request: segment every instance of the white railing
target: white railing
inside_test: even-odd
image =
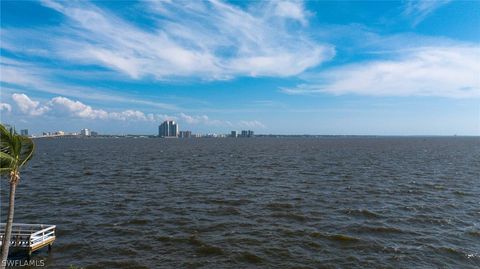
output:
[[[38,244],[42,244],[42,243],[55,237],[55,231],[56,227],[55,225],[35,224],[28,224],[14,223],[12,226],[12,231],[10,243],[10,247],[33,247]],[[0,223],[0,245],[2,244],[4,235],[5,223]]]
[[[46,228],[34,233],[30,235],[30,245],[33,246],[39,243],[45,242],[46,241],[54,237],[55,237],[55,230],[56,226],[54,225],[50,225],[50,226]]]

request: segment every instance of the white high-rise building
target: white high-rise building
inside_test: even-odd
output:
[[[158,135],[161,137],[178,137],[179,129],[179,128],[178,124],[174,121],[166,120],[168,121],[164,121],[159,127],[159,131]]]
[[[80,132],[81,135],[84,136],[90,136],[91,134],[90,130],[88,129],[82,129]]]

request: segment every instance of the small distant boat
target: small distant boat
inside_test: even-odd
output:
[[[52,245],[56,238],[55,234],[56,227],[55,225],[37,224],[28,224],[14,223],[12,226],[12,232],[10,242],[10,248],[11,252],[26,252],[30,257],[33,252],[47,246],[50,251]],[[0,247],[2,244],[4,235],[5,227],[6,223],[0,223]]]

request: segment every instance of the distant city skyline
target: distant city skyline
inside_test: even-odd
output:
[[[165,120],[172,120],[193,133],[212,133],[229,134],[233,130],[254,130],[256,134],[369,135],[480,135],[480,9],[480,1],[305,1],[191,1],[187,2],[149,1],[66,1],[45,0],[39,1],[1,1],[0,121],[32,134],[40,134],[45,131],[79,132],[86,128],[105,134],[158,134],[158,126]]]
[[[109,136],[135,136],[164,137],[186,138],[203,137],[254,137],[254,130],[241,130],[240,134],[237,130],[232,130],[228,133],[217,133],[212,131],[204,133],[196,133],[189,130],[182,130],[175,121],[167,120],[158,125],[158,131],[155,135],[151,133],[135,134],[127,132],[119,133],[99,133],[88,128],[84,128],[78,131],[48,130],[44,130],[40,133],[30,133],[28,128],[19,130],[16,126],[8,123],[0,122],[0,124],[4,125],[8,130],[12,130],[21,135],[35,138],[42,137],[60,137],[65,136],[69,137],[76,136],[88,137]]]

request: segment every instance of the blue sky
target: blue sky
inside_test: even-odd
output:
[[[1,105],[1,120],[34,133],[57,130],[72,131],[88,128],[104,133],[155,134],[160,122],[166,119],[176,119],[182,129],[200,133],[225,133],[231,130],[253,129],[258,133],[293,134],[463,135],[480,135],[480,1],[310,1],[262,1],[51,1],[1,1]]]

